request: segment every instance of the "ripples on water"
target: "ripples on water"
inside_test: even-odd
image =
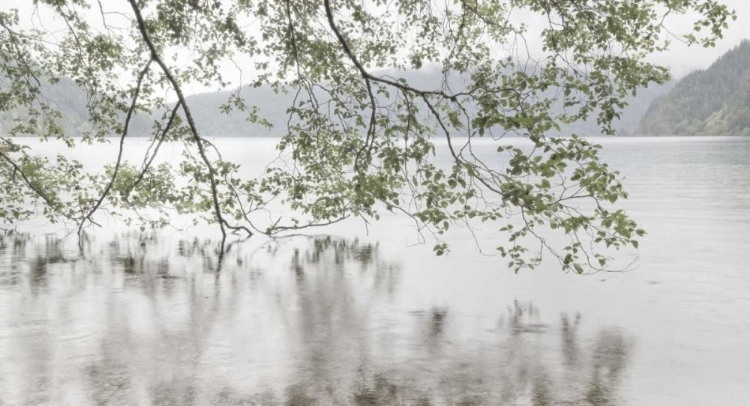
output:
[[[23,233],[0,236],[0,405],[38,404],[283,405],[466,405],[504,404],[523,405],[616,405],[635,347],[629,335],[615,328],[584,329],[586,315],[565,314],[510,300],[504,307],[489,310],[486,317],[455,313],[450,306],[415,308],[403,299],[416,292],[401,284],[402,266],[384,256],[377,245],[329,237],[297,237],[253,246],[237,244],[220,261],[210,241],[187,240],[144,234],[123,234],[107,243],[94,244],[84,256],[53,237],[33,239]]]

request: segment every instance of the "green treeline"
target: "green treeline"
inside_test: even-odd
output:
[[[287,110],[294,99],[294,95],[275,92],[267,86],[256,88],[244,86],[240,90],[204,93],[188,96],[187,100],[200,133],[210,137],[217,136],[249,137],[258,136],[281,136],[280,129],[284,129],[288,118]],[[91,129],[89,118],[88,104],[94,102],[88,99],[87,95],[72,79],[62,77],[54,84],[47,82],[42,83],[40,98],[60,112],[60,118],[55,121],[66,134],[78,136]],[[29,115],[26,109],[8,108],[2,104],[2,95],[7,89],[7,81],[0,77],[0,135],[7,135],[20,122],[28,123],[32,120],[40,122],[42,118]],[[134,114],[129,127],[129,135],[135,137],[146,137],[152,135],[154,122],[160,120],[162,115],[167,109],[150,114],[139,111]],[[222,112],[222,106],[227,103],[231,95],[238,93],[249,107],[257,106],[262,117],[272,124],[273,129],[248,121],[248,112],[238,111]],[[126,114],[120,112],[123,121]],[[172,108],[173,104],[167,107]]]
[[[96,103],[96,100],[90,100],[85,92],[71,79],[63,77],[52,84],[44,79],[41,84],[39,100],[49,104],[60,112],[60,117],[55,121],[66,134],[80,135],[92,128],[89,119],[89,112],[87,107],[89,103]],[[3,100],[3,96],[10,97],[8,92],[9,84],[8,79],[0,76],[0,136],[7,135],[18,123],[41,122],[42,118],[29,114],[27,109],[13,108],[9,100]],[[152,119],[146,114],[138,111],[134,116],[130,124],[131,134],[148,134],[152,125]],[[124,114],[119,115],[124,119]]]
[[[614,125],[619,135],[638,133],[648,135],[750,135],[750,40],[746,40],[720,58],[707,69],[690,73],[675,84],[653,85],[639,91],[637,96],[626,99],[628,105]],[[221,107],[235,90],[191,95],[188,100],[199,130],[207,136],[231,136],[242,137],[283,135],[288,117],[287,110],[294,99],[294,94],[277,93],[267,87],[253,88],[244,85],[239,94],[248,106],[257,106],[261,116],[274,126],[269,128],[248,121],[246,112],[221,113]],[[86,94],[70,79],[62,78],[54,85],[44,84],[42,94],[60,110],[62,118],[60,124],[66,133],[81,134],[89,126]],[[594,116],[588,120],[570,124],[561,131],[562,135],[577,134],[585,136],[596,135],[600,133]],[[150,116],[140,112],[134,117],[130,132],[131,136],[149,136],[154,121],[161,114]],[[22,111],[0,109],[0,134],[8,134],[16,119],[25,119]],[[439,72],[406,73],[410,80],[428,86],[443,80]]]
[[[238,90],[202,93],[188,96],[187,101],[200,133],[209,137],[222,136],[237,137],[284,136],[289,118],[288,109],[294,103],[295,95],[294,91],[287,93],[276,91],[267,86],[253,87],[245,85]],[[77,86],[75,82],[67,78],[62,78],[55,84],[44,84],[42,88],[42,96],[51,102],[60,110],[62,119],[58,123],[67,134],[80,135],[90,127],[86,93]],[[667,92],[674,83],[670,82],[664,85],[653,84],[647,88],[639,89],[637,96],[632,96],[625,98],[627,105],[622,112],[620,118],[615,120],[614,127],[619,135],[628,135],[637,132],[639,123],[651,101]],[[593,136],[601,134],[601,130],[596,122],[596,113],[587,120],[564,125],[560,131],[550,134],[568,136],[574,134],[582,136]],[[444,80],[440,71],[403,72],[393,73],[408,80],[416,87],[430,89]],[[159,119],[166,109],[150,115],[142,112],[136,113],[131,122],[129,135],[135,137],[151,135],[154,121]],[[249,108],[257,107],[259,116],[271,124],[270,128],[248,120],[248,111],[236,111],[222,112],[222,106],[226,104],[233,94],[239,96]],[[24,113],[17,109],[5,111],[0,107],[0,134],[8,134],[17,119],[25,119]],[[553,115],[564,112],[562,106],[557,105],[552,108]],[[394,102],[382,95],[378,95],[382,105]],[[475,113],[474,106],[469,106],[470,113]],[[450,83],[455,87],[460,87],[461,83]],[[423,118],[428,122],[432,122],[429,116]],[[298,104],[305,96],[301,96],[297,100]]]
[[[639,133],[651,135],[743,135],[750,136],[750,41],[746,40],[721,57],[707,69],[694,72],[681,79],[671,91],[651,104],[640,124]]]

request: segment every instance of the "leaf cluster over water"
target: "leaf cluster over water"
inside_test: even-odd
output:
[[[129,0],[127,5],[86,0],[35,0],[35,13],[51,13],[62,27],[25,29],[16,10],[0,14],[0,112],[16,112],[13,128],[0,138],[0,221],[16,224],[41,214],[52,222],[76,222],[80,234],[96,222],[96,214],[102,210],[144,227],[164,227],[175,212],[219,225],[225,240],[228,233],[269,235],[334,223],[349,217],[376,219],[384,212],[399,212],[413,219],[419,234],[432,236],[438,256],[450,249],[442,237],[453,225],[489,222],[499,231],[497,249],[512,269],[533,268],[548,251],[566,271],[611,270],[610,259],[596,248],[636,246],[644,231],[614,204],[627,197],[619,173],[600,160],[600,147],[582,138],[552,138],[548,132],[595,115],[603,133],[610,134],[626,97],[652,82],[662,83],[669,79],[668,69],[646,62],[647,55],[665,49],[674,36],[664,25],[674,13],[695,16],[695,30],[676,39],[711,47],[735,13],[716,0],[457,0],[445,3],[428,0],[232,0]],[[219,150],[199,133],[183,89],[188,83],[223,89],[232,85],[225,76],[228,66],[236,67],[251,86],[293,95],[286,130],[278,145],[279,159],[269,165],[263,177],[248,179],[239,175],[240,164],[224,160]],[[80,143],[104,142],[117,135],[120,153],[102,173],[91,173],[61,152],[55,159],[40,157],[14,138],[28,135],[61,140],[71,149]],[[89,124],[84,134],[65,133],[62,113],[41,92],[44,84],[56,82],[68,77],[87,93]],[[151,146],[141,163],[123,162],[122,154],[132,117],[139,112],[162,114],[152,127]],[[249,123],[271,125],[257,110],[264,100],[244,100],[236,91],[222,109],[245,112]],[[442,71],[442,83],[416,84],[397,73],[428,68]],[[166,142],[185,145],[181,162],[155,165],[155,158]],[[495,142],[497,158],[476,153],[479,139]],[[446,145],[451,164],[437,164],[437,145]],[[528,149],[504,141],[511,136],[530,140]],[[560,245],[545,235],[558,230],[568,239]],[[269,204],[284,205],[286,215],[269,214]]]

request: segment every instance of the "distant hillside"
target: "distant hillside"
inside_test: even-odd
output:
[[[63,116],[63,122],[60,124],[66,129],[78,129],[84,121],[82,119],[86,114],[85,94],[72,80],[63,77],[55,86],[45,85],[42,91],[44,97],[49,100],[59,108]],[[0,134],[7,134],[14,125],[15,119],[21,119],[25,117],[24,112],[17,109],[7,111],[0,111]],[[5,78],[0,75],[0,91],[4,91]]]
[[[750,41],[746,40],[721,57],[707,69],[691,73],[678,82],[670,92],[653,102],[640,122],[639,133],[654,135],[750,135]]]
[[[628,104],[622,111],[620,115],[620,119],[615,121],[613,125],[617,135],[625,136],[634,134],[638,132],[640,123],[642,118],[648,109],[652,101],[664,95],[673,88],[675,82],[671,81],[661,85],[653,83],[647,88],[638,89],[636,96],[631,96],[624,98]],[[594,136],[601,135],[601,131],[596,122],[597,117],[595,113],[587,120],[574,123],[562,128],[561,135],[568,135],[575,134],[585,136]]]
[[[263,86],[259,88],[245,86],[239,89],[239,94],[249,108],[257,106],[261,117],[273,124],[273,129],[247,122],[247,112],[237,111],[232,111],[228,113],[222,113],[221,108],[237,90],[205,93],[188,96],[186,100],[199,132],[204,135],[211,137],[218,136],[241,137],[280,136],[286,127],[288,116],[286,112],[294,99],[294,94],[275,93],[270,87]]]
[[[287,117],[286,110],[294,99],[292,94],[278,94],[266,87],[256,88],[243,87],[240,93],[248,106],[257,105],[261,116],[275,125],[271,129],[247,123],[245,113],[233,112],[224,115],[219,112],[220,107],[230,97],[231,91],[198,94],[188,97],[187,101],[191,108],[198,128],[201,133],[211,136],[282,136],[286,128]],[[662,85],[653,84],[647,88],[639,90],[636,96],[626,98],[628,104],[614,126],[619,135],[629,135],[637,132],[640,121],[652,100],[665,94],[672,88],[673,82]],[[405,78],[415,87],[429,89],[443,81],[442,74],[438,71],[429,71],[425,72],[406,72],[392,73],[393,76]],[[592,115],[589,120],[575,123],[564,127],[557,135],[567,136],[574,134],[585,136],[601,135],[601,131],[596,122],[596,115]],[[454,91],[462,90],[458,80],[448,80]],[[469,106],[470,113],[474,110]]]
[[[249,106],[257,105],[261,107],[264,117],[276,126],[271,130],[259,125],[254,125],[247,122],[245,113],[237,112],[222,114],[219,109],[230,97],[231,91],[206,93],[188,96],[187,100],[199,131],[207,136],[260,136],[279,135],[280,128],[286,124],[286,110],[293,99],[293,95],[276,94],[268,87],[255,88],[243,87],[240,93]],[[62,118],[59,123],[67,134],[78,136],[90,129],[88,120],[87,95],[74,81],[68,78],[61,78],[56,84],[42,83],[41,97],[61,111]],[[146,137],[151,135],[153,121],[161,117],[162,111],[151,115],[137,111],[130,124],[129,135],[135,137]],[[0,135],[7,134],[15,126],[18,119],[25,120],[28,113],[22,109],[13,109],[4,111],[0,110]],[[0,92],[5,84],[0,76]]]
[[[269,87],[252,88],[244,85],[239,92],[248,107],[257,106],[261,117],[269,121],[274,127],[269,128],[247,122],[247,113],[235,111],[225,114],[221,112],[221,106],[226,103],[234,91],[227,91],[204,93],[188,96],[187,101],[200,133],[210,137],[219,136],[239,137],[282,136],[286,130],[286,124],[288,119],[287,110],[293,100],[294,95],[275,92]],[[69,133],[77,135],[83,132],[87,127],[86,95],[72,80],[63,78],[56,85],[44,85],[42,93],[59,107],[63,116],[63,128]],[[622,113],[621,118],[614,126],[619,134],[633,134],[638,128],[638,124],[651,100],[666,93],[672,85],[653,85],[646,89],[640,89],[637,96],[626,99],[629,104]],[[435,70],[414,72],[391,72],[393,76],[405,78],[414,86],[420,88],[430,88],[443,81],[441,73]],[[588,121],[575,123],[565,127],[557,135],[567,136],[575,133],[584,136],[592,136],[601,134],[594,114]],[[160,116],[161,112],[152,116],[140,113],[135,116],[129,132],[131,136],[150,136],[152,121]],[[5,133],[12,127],[14,118],[22,116],[22,112],[14,111],[0,112],[0,134]],[[462,87],[458,78],[449,78],[449,83],[454,91],[460,91]]]
[[[53,85],[49,83],[43,83],[41,89],[41,97],[59,110],[62,117],[59,124],[67,134],[79,135],[91,128],[88,122],[87,98],[86,93],[72,80],[68,78],[60,78],[58,82]],[[27,111],[19,109],[13,109],[4,111],[0,110],[0,134],[6,134],[15,126],[18,119],[25,120],[27,116]],[[151,121],[147,114],[141,113],[136,113],[131,122],[131,133],[147,133],[151,126]],[[0,91],[4,90],[2,77],[0,77]]]

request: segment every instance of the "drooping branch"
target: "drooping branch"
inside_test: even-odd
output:
[[[532,94],[523,91],[528,84],[510,80],[503,85],[488,88],[486,84],[477,83],[468,91],[452,94],[442,90],[429,91],[418,89],[405,82],[393,80],[372,74],[360,60],[336,22],[330,0],[324,0],[325,11],[328,25],[345,56],[354,66],[370,91],[370,82],[375,82],[398,89],[404,94],[412,94],[424,102],[430,114],[436,121],[446,139],[449,151],[458,169],[466,168],[473,184],[471,192],[482,194],[482,188],[501,197],[503,202],[500,207],[513,207],[520,209],[525,225],[523,229],[512,233],[511,240],[515,244],[510,256],[518,255],[516,239],[529,234],[540,240],[546,246],[544,237],[533,231],[534,223],[542,223],[541,218],[549,211],[549,207],[558,207],[561,211],[569,206],[562,205],[560,201],[547,202],[546,195],[540,194],[532,199],[526,186],[512,173],[502,174],[490,168],[472,153],[474,163],[463,156],[463,149],[459,152],[454,147],[451,128],[459,128],[451,117],[450,123],[440,113],[441,103],[448,102],[457,108],[466,118],[467,125],[471,128],[471,120],[464,105],[464,97],[477,102],[482,95],[475,95],[476,90],[496,96],[506,94],[516,100],[512,111],[503,115],[504,125],[525,128],[536,147],[543,143],[548,151],[555,145],[554,140],[550,143],[543,137],[544,130],[539,130],[535,123],[544,119],[544,115],[534,116],[535,113],[527,111],[528,101]],[[569,219],[557,219],[562,225],[581,221],[584,231],[592,220],[583,216],[575,216],[571,214]],[[565,227],[567,233],[577,242],[579,226]],[[572,246],[573,252],[580,249],[588,260],[590,254],[578,243]],[[531,159],[533,152],[528,156],[516,149],[513,154],[520,154],[520,159]],[[587,260],[589,266],[596,271],[603,271],[603,267],[597,267]],[[455,216],[446,212],[445,217],[434,217],[441,221]],[[549,250],[562,262],[564,258],[553,250]],[[525,212],[533,213],[534,219],[526,218]],[[621,241],[629,241],[629,237],[624,237]],[[526,171],[536,170],[530,166]],[[580,158],[569,158],[577,162]],[[523,266],[524,262],[520,261],[516,263]],[[471,132],[467,130],[470,142]],[[593,194],[589,193],[589,197],[596,198]],[[501,254],[506,255],[505,251],[500,250]],[[368,141],[371,134],[368,130]],[[544,108],[542,102],[540,112]],[[565,266],[570,263],[566,259]],[[591,227],[596,228],[592,222]]]
[[[125,139],[128,135],[128,131],[131,120],[137,105],[138,98],[140,94],[143,81],[150,68],[151,64],[155,59],[151,58],[140,72],[138,76],[134,93],[130,106],[127,113],[119,143],[118,155],[112,175],[104,190],[94,205],[81,220],[78,227],[79,245],[81,247],[82,239],[80,238],[86,221],[90,221],[91,217],[100,207],[105,199],[109,194],[115,182],[121,166]]]
[[[334,32],[339,42],[342,46],[347,54],[355,65],[360,73],[365,83],[370,105],[371,112],[366,137],[364,144],[357,152],[354,162],[354,167],[356,171],[360,171],[359,162],[361,154],[366,150],[369,158],[376,134],[377,105],[376,100],[372,86],[372,77],[353,54],[341,32],[336,25],[330,3],[330,0],[324,2],[327,19],[331,28]]]
[[[330,0],[324,0],[326,14],[329,26],[334,33],[339,43],[347,56],[352,62],[360,73],[367,85],[370,99],[374,99],[370,84],[371,81],[375,81],[392,86],[404,92],[409,92],[417,94],[426,104],[429,110],[438,122],[444,133],[447,141],[450,152],[456,162],[460,164],[462,160],[454,149],[450,133],[435,107],[429,99],[429,96],[439,96],[458,104],[458,94],[451,95],[441,91],[428,91],[420,90],[406,84],[375,76],[370,73],[361,63],[352,50],[347,41],[336,24],[330,2]],[[485,187],[501,196],[505,196],[507,194],[489,184],[489,182],[481,176],[476,177]],[[369,141],[371,131],[374,132],[374,117],[372,117],[370,132],[368,130],[368,139]],[[510,91],[515,91],[515,89],[509,88],[503,88],[499,90]],[[373,100],[373,114],[375,109]],[[474,92],[468,92],[469,95]],[[463,95],[468,93],[460,93]]]
[[[0,157],[8,163],[16,172],[20,174],[25,184],[50,207],[55,207],[54,202],[52,202],[52,198],[50,197],[35,184],[19,166],[16,162],[14,162],[11,158],[1,151],[0,152]]]
[[[171,112],[168,120],[164,128],[161,133],[156,135],[156,143],[152,152],[148,156],[148,151],[143,165],[136,179],[131,186],[130,186],[125,194],[126,199],[132,191],[134,189],[141,183],[145,175],[156,157],[161,146],[173,124],[180,108],[183,102],[178,101],[175,105]]]
[[[103,0],[81,0],[74,3],[41,1],[59,14],[68,28],[60,43],[48,44],[44,31],[15,32],[16,19],[0,12],[0,45],[10,62],[0,67],[11,86],[5,111],[29,109],[26,121],[18,120],[12,133],[67,136],[67,112],[45,106],[40,98],[49,78],[70,78],[86,91],[88,116],[83,131],[84,141],[103,140],[114,126],[121,129],[121,116],[131,103],[140,61],[149,57],[159,65],[156,87],[178,97],[162,116],[140,165],[120,164],[125,133],[120,134],[120,152],[103,176],[87,174],[78,162],[53,165],[47,160],[7,153],[0,161],[11,183],[21,188],[0,190],[8,208],[26,204],[55,206],[43,214],[52,221],[62,217],[78,222],[94,203],[89,196],[99,199],[82,224],[111,207],[135,211],[143,223],[166,224],[169,210],[193,213],[222,228],[222,243],[230,232],[270,234],[333,223],[347,216],[378,219],[380,210],[399,211],[415,220],[418,230],[441,234],[451,226],[473,219],[503,223],[499,231],[509,233],[511,267],[525,266],[528,255],[521,240],[541,241],[540,255],[548,250],[569,270],[568,252],[560,250],[541,227],[565,232],[572,261],[594,268],[599,255],[589,257],[585,236],[604,247],[637,246],[635,223],[622,211],[606,211],[620,198],[626,198],[618,172],[610,170],[587,140],[562,141],[549,133],[601,110],[599,126],[608,125],[621,109],[625,92],[665,77],[665,70],[647,63],[643,57],[655,48],[651,40],[665,29],[656,12],[667,0],[647,1],[629,13],[622,1],[568,2],[557,0],[479,1],[463,0],[443,5],[430,0],[381,4],[375,8],[344,0],[253,2],[230,0],[207,7],[190,7],[168,0],[129,0],[128,15],[110,16]],[[250,179],[199,134],[183,93],[190,82],[226,87],[223,64],[238,52],[254,60],[257,88],[267,84],[280,93],[297,86],[279,151],[282,166],[273,161],[258,178]],[[514,24],[511,13],[521,8],[549,19],[541,34],[546,47],[541,60],[523,59],[524,27]],[[699,11],[714,32],[730,14],[710,0],[685,0],[674,12]],[[530,153],[523,146],[499,145],[493,159],[472,150],[473,138],[497,141],[513,132],[535,143]],[[176,171],[167,164],[155,168],[165,142],[185,142],[184,158]],[[407,79],[427,64],[442,65],[442,78],[429,85]],[[99,8],[104,33],[86,25],[86,4]],[[116,72],[135,70],[127,95],[112,91],[120,86]],[[180,56],[185,49],[196,58],[184,68],[169,62],[173,51]],[[266,206],[277,199],[288,206],[283,223]],[[223,110],[246,109],[240,88]],[[141,208],[157,208],[161,216],[155,221],[136,212]],[[125,19],[127,28],[110,30],[110,18]],[[254,223],[260,211],[268,213],[269,228]],[[262,32],[256,37],[240,24],[250,21]],[[186,190],[172,192],[172,183],[187,178]],[[387,75],[375,66],[398,68],[403,75]],[[443,160],[434,137],[448,142]],[[257,106],[247,121],[258,122],[262,106]],[[165,25],[153,20],[157,12],[170,17]],[[596,205],[577,210],[576,203],[589,200]],[[512,228],[511,218],[523,220],[522,229]],[[644,53],[615,55],[624,48]],[[290,147],[292,163],[280,155]],[[438,234],[439,255],[447,248]],[[24,173],[6,163],[11,158]],[[13,210],[0,213],[12,221]],[[153,88],[143,84],[142,97]],[[36,212],[20,208],[28,218]]]
[[[161,57],[151,38],[147,28],[139,6],[135,0],[128,0],[135,15],[138,28],[142,38],[149,50],[152,58],[159,66],[176,93],[187,121],[200,155],[207,168],[215,214],[218,223],[222,234],[222,240],[221,244],[223,249],[227,235],[225,227],[228,223],[223,217],[219,201],[218,182],[215,176],[215,170],[211,162],[206,153],[203,143],[203,139],[199,134],[193,116],[187,103],[181,86]]]

